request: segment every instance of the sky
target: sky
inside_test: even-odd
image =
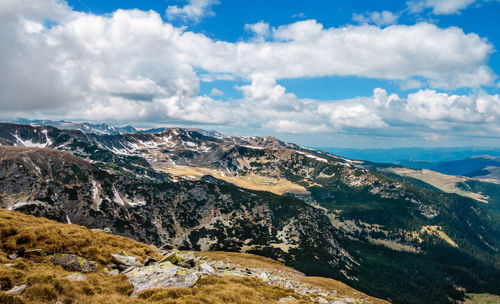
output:
[[[0,0],[0,120],[13,120],[19,118],[101,122],[145,128],[167,126],[195,127],[219,131],[228,135],[268,135],[307,146],[364,148],[482,146],[500,146],[500,17],[500,0],[415,0],[405,1],[255,0],[251,1],[219,0],[150,0],[146,1],[50,0]]]

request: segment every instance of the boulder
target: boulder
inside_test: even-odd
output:
[[[124,270],[130,267],[139,267],[143,266],[136,257],[130,256],[128,256],[124,254],[111,254],[112,259],[115,264],[117,264],[119,269]]]
[[[182,257],[178,254],[174,252],[165,257],[161,262],[170,262],[172,264],[178,264],[182,262]]]
[[[80,273],[72,273],[68,275],[65,278],[71,281],[84,281],[86,280],[86,276]]]
[[[18,286],[15,286],[11,289],[6,292],[6,294],[18,294],[16,295],[22,294],[27,287],[27,285],[22,285]]]
[[[98,266],[96,262],[90,261],[84,258],[71,254],[58,253],[50,257],[50,260],[56,265],[62,266],[66,270],[86,273],[98,271]]]
[[[215,273],[215,269],[214,271],[213,267],[206,263],[203,263],[198,266],[200,272],[204,275],[214,275]]]
[[[168,262],[164,262],[154,265],[135,268],[126,274],[128,280],[134,287],[134,294],[138,293],[145,290],[153,288],[164,288],[173,287],[184,288],[193,287],[199,279],[201,275],[201,273],[193,269],[185,269]]]

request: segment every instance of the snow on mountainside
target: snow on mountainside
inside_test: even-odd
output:
[[[134,133],[139,132],[135,128],[129,125],[128,126],[120,127],[111,126],[106,124],[94,124],[86,122],[80,123],[71,122],[67,121],[37,120],[18,119],[11,122],[14,123],[25,124],[35,126],[50,126],[55,127],[59,129],[74,130],[79,130],[85,133],[91,133],[101,135],[121,134],[122,133]]]
[[[397,303],[420,303],[418,297],[427,290],[433,291],[425,297],[426,303],[444,303],[461,297],[455,286],[463,286],[467,289],[477,286],[493,292],[497,286],[490,280],[477,279],[500,275],[496,265],[500,235],[496,220],[478,202],[460,196],[418,187],[401,179],[386,177],[371,169],[368,163],[349,159],[283,142],[273,137],[250,137],[226,136],[201,130],[170,128],[154,133],[141,132],[109,135],[100,135],[73,130],[61,130],[53,127],[10,124],[0,124],[0,145],[50,148],[68,152],[88,162],[97,171],[85,179],[66,186],[64,181],[57,191],[37,188],[41,181],[34,181],[23,192],[29,192],[36,201],[51,202],[53,217],[66,222],[65,214],[75,223],[75,213],[84,225],[110,225],[120,233],[132,233],[134,237],[154,242],[171,237],[178,244],[190,248],[247,251],[283,259],[289,263],[312,273],[333,276],[373,294],[393,299]],[[20,206],[30,212],[44,212],[43,203]],[[16,173],[3,183],[17,189]],[[8,196],[8,206],[16,206],[16,197],[13,190]],[[213,248],[216,237],[225,248]],[[476,279],[468,276],[471,271],[481,273]],[[336,237],[335,232],[348,236],[342,241]],[[71,209],[75,202],[80,202],[78,210]],[[77,171],[72,167],[67,173],[73,176]],[[14,172],[15,165],[4,173]],[[30,167],[25,158],[22,166]],[[444,258],[450,263],[441,265]],[[390,280],[390,285],[379,283]],[[11,164],[8,157],[4,164]],[[32,174],[38,176],[34,167]]]

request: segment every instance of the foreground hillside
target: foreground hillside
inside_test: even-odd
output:
[[[247,254],[218,252],[196,253],[196,266],[175,266],[168,262],[161,262],[169,251],[164,251],[127,238],[108,234],[101,231],[92,231],[77,225],[62,224],[45,219],[0,209],[0,302],[5,304],[16,303],[54,303],[58,301],[69,303],[228,303],[387,303],[387,302],[367,296],[337,281],[325,278],[307,277],[295,270],[269,259]],[[131,273],[145,270],[152,266],[156,274],[165,268],[164,264],[179,268],[170,284],[181,284],[185,277],[184,273],[207,271],[213,264],[212,273],[201,275],[193,287],[179,287],[144,289],[138,292],[138,286],[142,286],[146,283],[152,284],[156,277],[152,276],[137,285]],[[81,264],[86,263],[84,259],[97,262],[97,268],[91,272],[68,270],[68,265],[53,263],[51,255],[64,255],[79,255]],[[129,259],[137,258],[140,263],[146,259],[158,261],[146,266],[137,266],[134,270],[108,271],[109,264],[113,262],[112,254],[125,253]],[[185,261],[189,254],[180,252],[176,255]],[[20,290],[19,286],[23,286],[24,290],[15,292],[8,290]]]
[[[71,130],[8,124],[0,124],[0,186],[0,206],[25,213],[110,231],[158,246],[168,241],[185,250],[219,250],[251,253],[273,258],[308,274],[335,278],[372,295],[399,303],[453,303],[463,299],[465,292],[500,293],[496,278],[500,276],[499,252],[500,230],[494,217],[495,208],[484,208],[484,203],[457,195],[445,193],[423,182],[397,175],[387,177],[371,169],[368,164],[283,142],[271,137],[228,137],[215,133],[174,128],[155,133],[97,135]]]

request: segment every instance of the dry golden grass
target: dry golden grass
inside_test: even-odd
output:
[[[297,300],[286,303],[310,303],[310,300],[296,293],[289,289],[285,289],[277,286],[267,284],[258,279],[245,277],[225,276],[223,277],[212,276],[203,278],[197,283],[197,287],[189,289],[184,288],[176,289],[158,289],[145,291],[139,294],[139,298],[147,300],[152,303],[173,304],[217,304],[221,303],[236,304],[279,303],[280,298],[291,296]]]
[[[500,296],[498,295],[484,294],[467,294],[466,297],[467,297],[465,301],[464,300],[464,304],[496,304],[500,303]]]
[[[380,304],[388,304],[389,302],[379,299],[371,297],[354,289],[343,283],[332,279],[320,277],[305,276],[297,278],[296,280],[304,282],[323,289],[330,290],[337,290],[337,297],[348,297],[352,298],[357,299],[367,300],[366,303]]]
[[[59,267],[54,266],[48,259],[40,262],[35,262],[31,260],[24,261],[17,261],[13,266],[7,267],[3,264],[0,265],[0,273],[3,278],[7,277],[10,282],[10,286],[2,289],[7,290],[11,287],[24,284],[29,285],[21,296],[12,296],[0,291],[0,303],[54,303],[58,300],[68,304],[101,303],[100,298],[115,299],[107,303],[146,303],[130,297],[134,287],[129,283],[123,275],[114,276],[99,272],[87,274],[87,281],[75,282],[64,278],[71,273]],[[0,253],[1,260],[5,260],[5,253]]]
[[[72,253],[103,264],[109,263],[111,259],[109,254],[124,251],[128,254],[142,259],[149,255],[159,258],[160,257],[153,248],[145,244],[123,237],[109,234],[102,232],[94,232],[84,227],[76,225],[62,224],[43,218],[39,218],[22,214],[22,213],[0,209],[0,247],[4,252],[23,251],[34,249],[42,249],[48,254],[60,252]]]
[[[454,193],[474,199],[483,203],[488,203],[488,197],[483,196],[479,193],[470,192],[459,189],[456,185],[457,183],[462,182],[470,179],[462,176],[456,176],[443,174],[438,172],[426,169],[420,170],[413,169],[407,168],[387,168],[386,170],[390,172],[395,173],[399,175],[404,176],[415,178],[427,183],[445,192]]]
[[[206,168],[176,165],[168,167],[155,166],[155,169],[173,174],[179,176],[197,179],[205,175],[210,175],[214,177],[228,182],[240,187],[252,190],[267,191],[276,194],[281,195],[285,193],[298,193],[302,194],[308,192],[306,188],[282,178],[274,178],[252,174],[233,176],[226,176],[221,174],[220,171]]]

